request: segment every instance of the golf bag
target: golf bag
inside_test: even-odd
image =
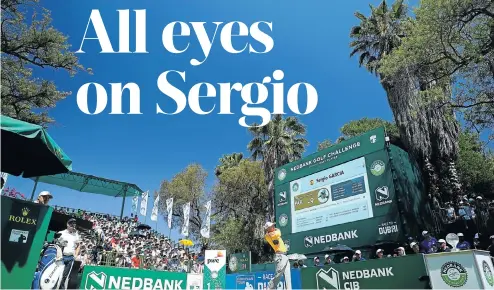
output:
[[[33,279],[32,289],[40,290],[45,289],[58,289],[62,280],[64,269],[65,268],[63,260],[62,249],[57,245],[51,243],[45,250],[39,262],[37,270],[34,275],[34,281]]]

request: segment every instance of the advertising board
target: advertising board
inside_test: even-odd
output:
[[[120,268],[113,267],[91,266],[86,266],[85,265],[80,288],[87,290],[110,289],[151,289],[174,290],[183,290],[187,289],[187,273],[181,273],[160,271]]]
[[[205,261],[203,275],[203,289],[207,290],[216,289],[225,289],[226,283],[226,250],[205,250]]]
[[[380,259],[349,263],[331,265],[323,268],[317,267],[301,268],[302,289],[308,289],[328,290],[331,289],[350,289],[354,290],[363,289],[426,289],[427,282],[418,278],[427,275],[423,255],[414,255],[401,257]],[[409,270],[413,269],[413,273]]]
[[[399,240],[402,234],[400,217],[397,206],[389,156],[385,148],[385,136],[383,127],[343,142],[277,169],[275,177],[275,209],[277,226],[281,231],[291,253],[313,253],[323,251],[326,247],[336,244],[344,244],[350,247],[357,247],[390,241],[393,242]]]
[[[274,271],[262,271],[260,272],[249,273],[241,274],[228,274],[226,281],[226,289],[237,289],[246,290],[248,289],[263,290],[267,289],[268,283],[274,276]],[[301,282],[300,273],[301,273],[299,269],[291,269],[291,275],[292,289],[301,289]],[[282,277],[280,281],[276,287],[276,289],[282,290],[284,286],[284,278]]]

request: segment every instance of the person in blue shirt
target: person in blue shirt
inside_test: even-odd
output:
[[[431,236],[428,232],[429,231],[423,231],[422,234],[424,238],[424,239],[420,244],[420,246],[423,252],[427,254],[431,253],[435,253],[437,250],[437,239]]]
[[[459,238],[459,242],[456,246],[456,248],[462,250],[466,250],[471,249],[471,246],[469,242],[464,239],[464,237],[463,233],[458,233],[457,235]]]
[[[365,261],[365,259],[361,256],[361,252],[360,250],[356,250],[353,258],[353,261]]]

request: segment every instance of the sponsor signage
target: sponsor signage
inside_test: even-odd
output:
[[[133,269],[110,267],[90,266],[85,266],[80,288],[88,290],[109,289],[142,289],[183,290],[187,289],[187,273],[182,273]]]
[[[228,267],[229,272],[232,273],[250,272],[251,270],[251,253],[250,251],[248,252],[232,254],[229,256]]]
[[[479,278],[481,277],[480,272],[477,267],[474,251],[461,251],[457,252],[439,253],[425,255],[425,258],[429,272],[432,288],[436,289],[485,289],[482,282]]]
[[[367,133],[312,155],[299,161],[288,164],[280,168],[277,173],[283,172],[283,181],[276,179],[275,186],[276,222],[285,240],[291,240],[289,253],[309,254],[323,251],[325,247],[341,244],[354,248],[384,242],[395,242],[403,240],[402,224],[397,205],[393,177],[388,153],[385,149],[384,129],[378,128]]]
[[[207,290],[216,289],[225,289],[226,285],[226,250],[205,250],[205,262],[203,274],[203,288]]]
[[[309,289],[327,290],[331,289],[350,289],[354,290],[363,289],[424,289],[426,285],[426,281],[419,281],[418,277],[427,275],[423,255],[414,255],[387,259],[377,259],[364,262],[337,264],[322,268],[316,267],[301,269],[302,289]],[[409,269],[414,269],[413,275],[410,275]]]

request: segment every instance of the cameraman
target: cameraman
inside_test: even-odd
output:
[[[287,290],[291,290],[291,276],[289,260],[286,254],[287,249],[281,237],[281,233],[279,229],[275,228],[275,223],[267,222],[264,227],[266,233],[265,238],[266,240],[275,252],[275,259],[276,271],[274,276],[268,284],[268,289],[276,289],[282,275],[284,275],[286,287],[284,288]]]

